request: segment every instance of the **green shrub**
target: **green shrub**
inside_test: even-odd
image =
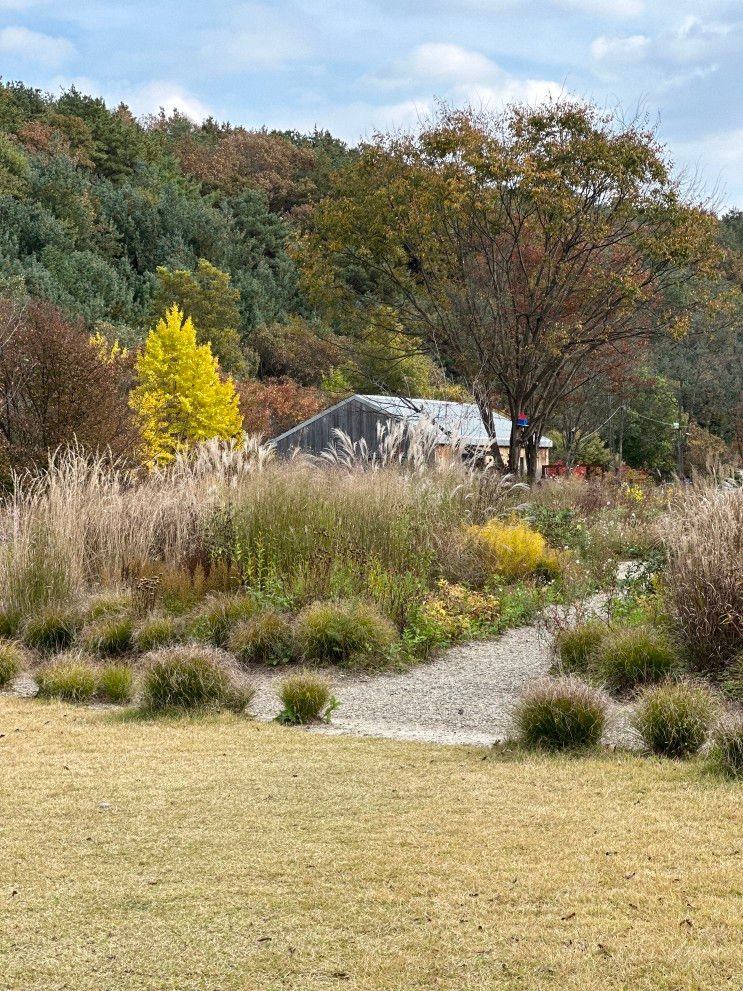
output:
[[[94,695],[98,685],[97,673],[94,665],[83,653],[62,654],[53,661],[49,662],[39,669],[36,675],[40,696],[57,698],[72,702],[88,702]]]
[[[125,654],[131,651],[134,646],[133,633],[133,622],[129,616],[114,614],[103,614],[100,618],[92,622],[82,629],[80,639],[84,649],[99,656],[111,655],[115,656]]]
[[[207,597],[202,604],[187,617],[185,627],[188,637],[198,641],[220,647],[225,647],[231,628],[237,623],[252,618],[260,608],[253,597],[235,594],[221,594]]]
[[[0,687],[4,686],[19,674],[24,664],[25,660],[25,655],[21,646],[15,642],[7,640],[0,639]]]
[[[631,722],[648,749],[657,754],[682,759],[699,751],[706,739],[714,712],[714,703],[709,691],[706,687],[681,681],[677,682],[670,681],[646,689],[640,698]]]
[[[152,653],[146,658],[142,689],[142,704],[144,709],[154,711],[174,709],[230,709],[234,711],[244,711],[255,693],[244,679],[236,662],[225,652],[215,648],[196,645],[169,647]]]
[[[134,692],[134,675],[132,669],[124,664],[113,664],[105,666],[100,672],[98,679],[98,693],[104,701],[120,704],[131,702]]]
[[[554,649],[562,671],[573,674],[586,674],[599,646],[607,635],[609,631],[607,625],[599,620],[595,619],[580,624],[574,627],[560,630],[555,634]]]
[[[12,606],[0,605],[0,638],[10,639],[16,636],[20,628],[22,619],[20,611]]]
[[[336,602],[317,602],[304,609],[297,618],[295,629],[300,651],[305,659],[319,663],[346,664],[357,662],[369,663],[382,660],[398,638],[396,628],[377,608],[360,600],[348,600]]]
[[[22,635],[23,641],[28,647],[47,653],[52,653],[65,650],[72,645],[79,623],[78,615],[67,609],[61,607],[49,606],[28,618],[24,625]]]
[[[554,508],[550,506],[531,502],[524,510],[524,514],[532,528],[541,533],[551,546],[569,548],[585,551],[589,539],[587,527],[577,512],[574,508]]]
[[[239,660],[245,664],[253,663],[275,665],[287,663],[294,659],[297,649],[292,627],[285,617],[275,611],[267,611],[235,626],[229,636],[228,643],[229,650],[236,654]]]
[[[139,652],[146,653],[176,643],[181,637],[181,627],[178,620],[173,616],[165,614],[151,614],[136,625],[133,633],[134,645]]]
[[[337,702],[332,696],[332,687],[328,680],[311,672],[300,672],[282,680],[279,693],[283,708],[278,720],[290,725],[301,725],[321,720],[329,721],[330,713],[337,707]]]
[[[743,715],[729,716],[717,726],[712,735],[712,745],[710,751],[710,761],[713,767],[730,777],[743,779]]]
[[[596,651],[592,668],[596,675],[609,689],[618,693],[627,693],[640,686],[661,681],[675,673],[680,665],[675,651],[662,634],[650,627],[627,627],[611,631],[603,640]]]
[[[526,746],[552,750],[582,749],[594,746],[599,743],[606,723],[607,701],[601,692],[572,677],[544,678],[529,685],[524,694],[514,707],[514,719],[520,742]]]

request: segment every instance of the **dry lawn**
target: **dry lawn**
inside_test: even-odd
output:
[[[189,721],[125,721],[111,713],[0,699],[0,988],[15,991],[253,991],[339,989],[372,991],[517,989],[691,991],[739,991],[743,985],[743,788],[705,776],[698,767],[627,757],[498,759],[481,750],[323,736],[227,717]]]

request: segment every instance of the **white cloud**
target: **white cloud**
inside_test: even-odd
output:
[[[645,0],[552,0],[553,5],[566,10],[570,10],[590,15],[610,17],[620,19],[639,17],[645,10]]]
[[[299,24],[267,6],[256,3],[240,5],[234,16],[230,29],[211,32],[201,50],[201,54],[213,71],[225,70],[279,68],[289,63],[300,61],[310,55],[311,48],[306,33]]]
[[[459,103],[463,102],[491,106],[516,101],[536,102],[551,94],[559,94],[563,88],[552,80],[522,79],[506,72],[494,61],[480,52],[450,43],[435,42],[416,46],[405,58],[397,60],[383,70],[361,80],[362,85],[375,85],[381,89],[412,90],[446,98]],[[415,105],[431,103],[428,96],[422,101],[416,101]]]
[[[74,47],[68,39],[60,37],[55,37],[28,29],[24,27],[8,27],[0,30],[0,51],[9,54],[18,55],[30,61],[39,63],[46,66],[55,67],[67,60],[74,52]]]
[[[176,84],[165,81],[154,80],[143,85],[119,98],[116,102],[125,102],[136,116],[140,116],[157,113],[162,108],[168,113],[176,109],[196,122],[200,122],[212,114],[207,105],[184,89]]]
[[[114,83],[103,85],[97,80],[83,76],[72,77],[59,75],[48,81],[47,88],[53,93],[75,86],[80,92],[103,98],[109,108],[114,108],[121,103],[126,104],[137,117],[158,113],[161,107],[168,113],[176,109],[196,122],[200,122],[214,113],[206,104],[178,84],[162,80],[152,80],[138,86]]]
[[[684,19],[679,27],[666,37],[664,47],[668,56],[676,62],[694,62],[716,56],[737,40],[741,33],[741,24],[710,22],[705,23],[695,16],[689,16]]]
[[[478,52],[452,43],[426,43],[416,47],[400,67],[408,70],[413,77],[418,80],[444,81],[462,83],[482,81],[500,72],[498,67],[492,60]]]
[[[592,58],[598,62],[622,65],[642,62],[650,52],[652,44],[651,39],[645,35],[639,34],[625,37],[610,37],[602,35],[594,39],[590,48]]]
[[[296,129],[309,133],[316,127],[329,129],[333,134],[353,144],[364,139],[370,139],[376,131],[385,132],[413,129],[431,117],[435,108],[433,99],[411,99],[377,105],[361,100],[351,102],[345,105],[328,105],[314,108],[311,112],[297,113],[296,109],[273,120],[272,125],[280,129]]]

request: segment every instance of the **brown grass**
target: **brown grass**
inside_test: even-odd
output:
[[[699,767],[618,755],[585,759],[533,756],[508,760],[480,750],[314,735],[228,716],[189,720],[127,721],[108,713],[0,699],[0,761],[4,811],[0,823],[0,987],[5,991],[175,991],[316,991],[334,987],[358,991],[600,991],[739,991],[743,957],[740,929],[743,865],[740,831],[743,796],[740,786],[702,775]]]
[[[689,653],[692,664],[699,670],[708,671],[724,668],[737,654],[743,641],[743,489],[733,488],[727,490],[703,483],[689,488],[678,497],[673,510],[665,522],[665,533],[668,550],[668,566],[664,577],[669,607],[683,645]]]

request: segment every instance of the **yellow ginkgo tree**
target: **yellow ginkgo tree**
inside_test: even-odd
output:
[[[196,443],[216,437],[225,439],[237,436],[242,428],[242,418],[232,378],[220,378],[218,360],[212,353],[209,344],[198,345],[194,324],[174,304],[150,332],[136,363],[137,381],[130,398],[130,406],[138,418],[149,461],[154,464],[171,461],[176,452]]]

